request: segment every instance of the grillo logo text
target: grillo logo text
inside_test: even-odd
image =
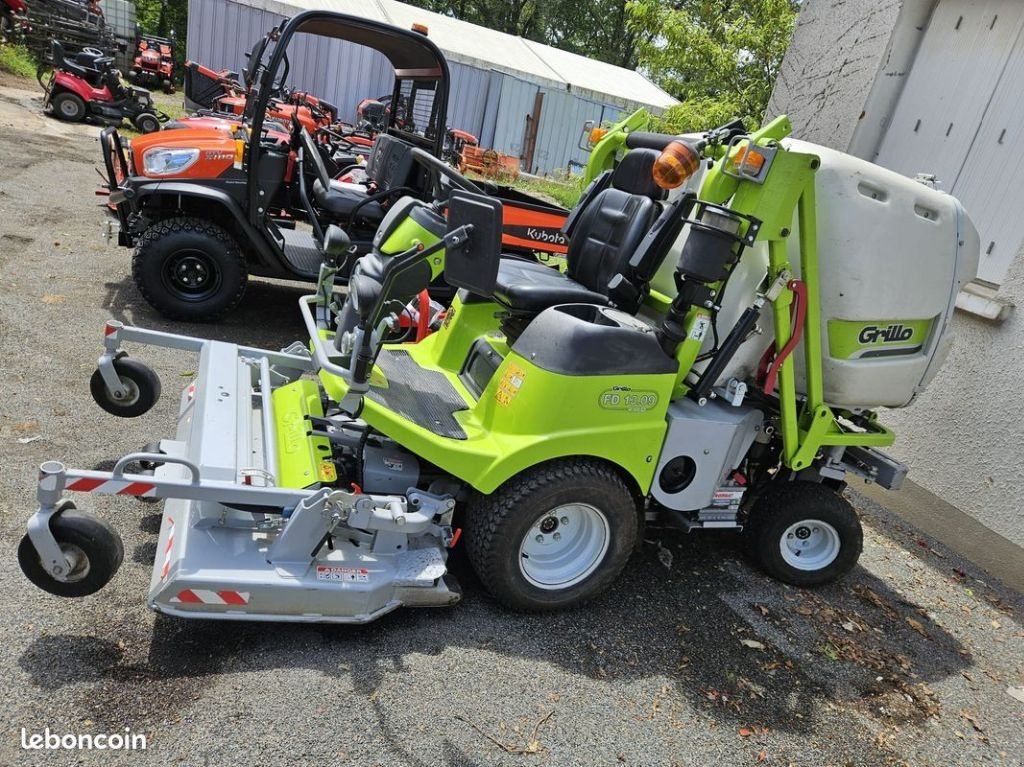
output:
[[[893,343],[906,341],[910,339],[914,333],[913,329],[900,324],[896,324],[882,328],[872,325],[866,326],[861,329],[858,338],[859,342],[863,344],[886,343]]]

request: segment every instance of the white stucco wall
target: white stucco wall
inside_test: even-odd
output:
[[[1024,411],[1020,405],[1024,395],[1024,313],[1018,308],[1004,324],[996,325],[959,311],[954,318],[955,339],[949,358],[927,390],[908,408],[884,413],[884,421],[897,429],[898,439],[891,453],[910,466],[912,479],[1017,544],[1024,547]],[[998,293],[1002,297],[1024,308],[1024,254],[1019,253]]]
[[[951,355],[928,389],[907,409],[886,412],[883,419],[898,431],[897,445],[890,452],[911,466],[910,478],[1020,546],[1024,546],[1024,419],[1020,403],[1024,389],[1024,251],[1016,259],[997,295],[1020,308],[999,326],[958,311],[954,321],[956,335]],[[769,115],[788,114],[794,124],[794,136],[873,159],[936,0],[805,0],[769,106]]]

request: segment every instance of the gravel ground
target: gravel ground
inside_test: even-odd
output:
[[[465,589],[465,602],[452,610],[402,610],[364,628],[190,622],[155,616],[143,606],[159,523],[158,507],[97,496],[78,500],[116,525],[125,540],[127,559],[115,580],[101,593],[79,601],[59,600],[31,587],[18,570],[14,551],[33,506],[35,468],[46,458],[95,468],[172,430],[177,388],[185,383],[196,361],[187,354],[138,350],[162,375],[166,396],[151,415],[135,421],[114,420],[92,404],[87,383],[100,350],[102,323],[109,317],[152,327],[280,348],[302,334],[295,303],[302,286],[254,282],[242,310],[219,326],[188,327],[165,322],[146,307],[130,282],[127,251],[103,243],[97,183],[97,129],[43,119],[30,83],[0,79],[0,309],[3,379],[0,401],[0,693],[0,765],[545,765],[1019,765],[1024,763],[1024,648],[1020,597],[861,496],[852,495],[867,528],[862,565],[842,583],[815,591],[798,591],[768,580],[750,566],[731,533],[689,537],[653,530],[617,586],[586,610],[528,617],[501,610],[480,588],[457,551],[453,566]],[[48,728],[57,733],[137,732],[149,738],[146,751],[23,751],[22,728],[30,735]]]

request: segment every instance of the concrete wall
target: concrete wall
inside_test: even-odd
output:
[[[883,417],[897,429],[898,439],[891,453],[911,466],[910,478],[1020,546],[1024,546],[1024,420],[1021,415],[1020,394],[1024,377],[1024,318],[1018,310],[1005,322],[997,325],[958,310],[954,322],[955,342],[950,356],[930,387],[908,409],[886,412]],[[873,160],[912,64],[920,37],[937,2],[926,0],[805,0],[769,106],[769,115],[788,114],[794,125],[795,136]],[[1024,256],[1021,252],[999,288],[998,299],[1024,306]]]

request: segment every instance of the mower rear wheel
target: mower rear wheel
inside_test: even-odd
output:
[[[70,571],[64,580],[57,580],[46,571],[36,550],[27,533],[22,539],[18,548],[19,565],[27,578],[40,589],[60,597],[83,597],[97,592],[113,578],[123,561],[124,553],[123,542],[114,528],[103,520],[91,514],[79,511],[69,502],[65,502],[61,510],[50,519],[50,530],[69,562]]]
[[[67,92],[63,92],[54,96],[51,101],[51,104],[54,115],[63,120],[78,122],[84,120],[87,111],[85,103],[80,97],[73,93]]]
[[[849,502],[826,485],[804,481],[778,482],[763,492],[752,508],[746,532],[754,558],[768,574],[782,582],[801,587],[813,587],[833,582],[855,566],[862,551],[863,533],[857,514]]]
[[[132,261],[132,270],[134,281],[147,302],[169,319],[191,322],[211,321],[238,305],[244,295],[247,279],[247,262],[234,238],[223,228],[207,220],[191,217],[177,217],[158,222],[147,229],[139,240]]]
[[[98,368],[92,375],[90,381],[90,390],[94,400],[103,410],[115,416],[128,418],[141,416],[150,410],[161,396],[161,384],[159,376],[148,366],[131,359],[121,358],[113,362],[115,370],[122,384],[127,391],[127,395],[121,399],[116,399],[109,391]]]
[[[136,128],[140,133],[147,134],[159,131],[161,127],[159,120],[154,114],[147,112],[142,112],[134,118],[133,123]]]
[[[557,461],[530,469],[507,481],[492,494],[474,496],[466,510],[465,532],[468,557],[485,587],[500,602],[509,608],[535,611],[559,609],[581,605],[608,587],[623,569],[635,545],[639,529],[639,513],[633,495],[617,472],[601,462],[582,458]]]

